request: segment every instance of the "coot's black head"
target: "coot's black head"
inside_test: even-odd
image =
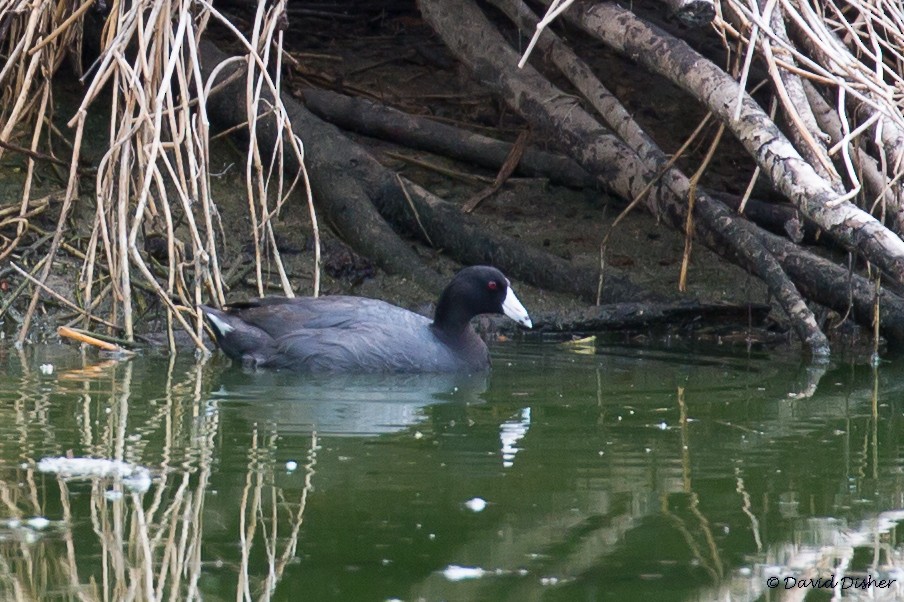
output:
[[[458,272],[442,293],[435,312],[434,326],[450,335],[456,334],[466,327],[471,318],[477,315],[487,313],[504,314],[530,329],[532,325],[529,315],[513,291],[508,280],[498,269],[488,266],[473,266],[465,268]]]

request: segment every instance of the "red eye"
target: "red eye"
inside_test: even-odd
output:
[[[496,290],[499,284],[495,281],[489,281],[487,285],[488,289],[491,290]]]

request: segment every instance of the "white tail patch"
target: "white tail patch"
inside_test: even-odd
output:
[[[225,335],[235,330],[235,328],[219,317],[212,313],[208,312],[206,315],[214,327],[221,335]]]

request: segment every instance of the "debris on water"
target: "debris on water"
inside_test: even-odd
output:
[[[121,491],[113,490],[107,490],[104,494],[105,499],[109,501],[117,501],[122,499],[123,495]]]
[[[290,460],[285,463],[285,467],[288,472],[292,472],[296,470],[298,468],[298,464],[296,461]]]
[[[40,372],[45,375],[52,375],[54,371],[54,365],[49,363],[45,364],[41,364],[39,367]]]
[[[512,570],[497,568],[499,569],[490,570],[478,567],[468,567],[456,565],[449,565],[442,571],[445,578],[450,581],[458,581],[496,576],[504,576],[511,575],[526,576],[529,572],[524,569]]]
[[[33,529],[38,530],[44,530],[50,525],[50,521],[44,517],[34,517],[25,521],[25,525]]]
[[[36,466],[40,472],[53,473],[57,474],[64,478],[120,478],[124,486],[131,491],[144,494],[150,487],[151,483],[150,471],[146,468],[119,460],[96,458],[49,457],[41,459]]]
[[[466,567],[455,565],[449,565],[443,572],[444,577],[450,581],[458,581],[481,578],[488,574],[487,570],[477,567]]]
[[[0,539],[5,540],[12,538],[30,545],[40,540],[45,530],[53,524],[50,520],[42,516],[38,516],[24,519],[12,518],[5,520],[0,520]]]
[[[152,482],[150,477],[150,473],[147,469],[139,467],[139,470],[134,473],[133,475],[123,478],[122,482],[125,487],[131,491],[138,493],[145,493],[150,487]]]
[[[481,512],[485,509],[487,505],[487,501],[479,497],[474,497],[464,503],[465,507],[472,511],[476,513]]]

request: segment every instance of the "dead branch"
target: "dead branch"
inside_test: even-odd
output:
[[[719,325],[757,328],[762,326],[769,314],[770,306],[761,304],[744,304],[702,303],[695,301],[681,301],[672,303],[622,303],[592,307],[570,312],[563,316],[558,314],[549,316],[537,313],[534,328],[544,332],[587,333],[591,332],[646,329],[654,327],[663,327],[672,330],[682,330]]]
[[[344,129],[464,161],[495,170],[500,169],[511,150],[512,144],[431,120],[429,117],[409,114],[365,99],[352,97],[321,89],[305,88],[302,93],[305,106],[317,116]],[[542,177],[576,188],[590,187],[600,184],[572,160],[566,157],[527,147],[515,172],[527,177]]]
[[[389,273],[407,274],[427,290],[436,292],[442,290],[444,283],[436,273],[427,268],[406,242],[401,240],[374,208],[363,185],[353,174],[354,166],[374,160],[341,134],[336,128],[317,119],[293,99],[285,95],[282,100],[295,127],[305,132],[306,162],[310,176],[311,187],[320,209],[340,235],[357,251],[371,258]],[[224,130],[247,122],[246,104],[238,101],[244,93],[244,83],[238,79],[222,87],[208,99],[208,112]],[[210,42],[204,40],[200,46],[201,68],[205,78],[209,78],[216,67],[230,58]],[[277,124],[262,111],[257,133],[261,145],[268,146]],[[218,74],[218,81],[228,81],[232,73],[243,67],[233,64]],[[289,162],[285,169],[298,168]]]

